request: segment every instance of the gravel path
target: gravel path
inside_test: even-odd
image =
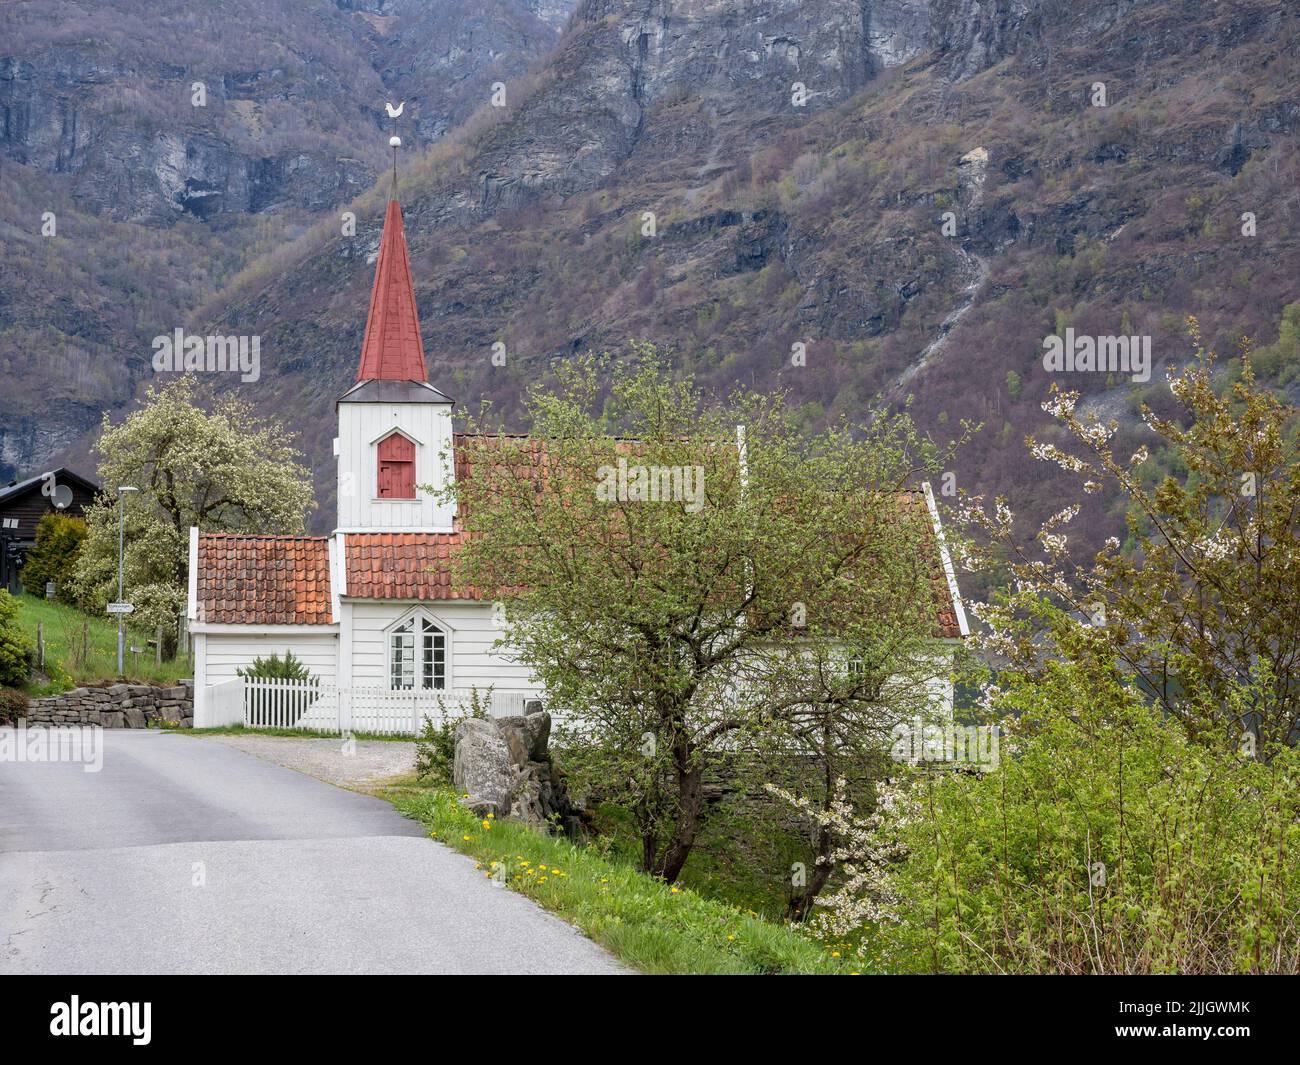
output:
[[[413,772],[415,765],[415,743],[402,741],[345,741],[337,739],[266,736],[240,734],[186,737],[196,742],[217,742],[276,765],[295,770],[336,785],[347,787],[363,786]]]

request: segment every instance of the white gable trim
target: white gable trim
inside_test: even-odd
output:
[[[346,543],[342,529],[336,531],[333,541],[336,546],[331,557],[337,567],[332,575],[331,590],[334,603],[336,607],[342,597],[347,596]]]
[[[330,614],[331,622],[337,623],[340,619],[338,584],[337,576],[338,570],[338,544],[335,538],[327,538],[328,571],[330,594]]]
[[[384,429],[381,433],[370,440],[370,445],[375,446],[392,435],[396,434],[400,435],[417,446],[424,447],[424,442],[420,440],[411,433],[396,425],[392,425]]]
[[[955,569],[947,545],[931,484],[927,481],[921,484],[930,514],[940,553],[944,572],[961,636],[966,637],[970,635],[969,626],[957,583]]]
[[[197,599],[198,565],[197,559],[199,532],[198,526],[191,526],[189,532],[188,573],[187,608],[187,619],[192,622],[197,619]]]

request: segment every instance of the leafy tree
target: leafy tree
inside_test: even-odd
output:
[[[30,595],[44,596],[46,582],[52,581],[56,584],[58,599],[72,601],[70,585],[78,553],[87,535],[86,523],[81,519],[52,511],[42,517],[37,526],[35,543],[27,554],[22,571],[23,586]]]
[[[1197,358],[1189,367],[1170,373],[1169,386],[1182,409],[1178,416],[1162,418],[1144,404],[1142,413],[1169,470],[1149,488],[1141,473],[1151,451],[1143,445],[1127,460],[1114,452],[1116,426],[1076,412],[1077,393],[1053,391],[1044,407],[1060,421],[1077,446],[1073,451],[1029,439],[1032,455],[1082,477],[1085,494],[1115,484],[1128,500],[1128,551],[1113,538],[1087,568],[1071,563],[1064,528],[1080,509],[1070,505],[1048,521],[1037,534],[1041,555],[1021,545],[1014,532],[1014,516],[1001,499],[990,513],[976,499],[966,513],[1008,558],[1016,591],[1001,602],[976,609],[992,627],[991,648],[1028,674],[1044,669],[1047,651],[1116,658],[1127,666],[1138,683],[1194,737],[1230,738],[1261,758],[1295,738],[1300,712],[1300,630],[1295,600],[1300,583],[1300,455],[1295,408],[1258,383],[1252,368],[1248,342],[1243,346],[1241,373],[1222,397],[1215,388],[1215,356],[1203,348],[1194,318],[1188,320]],[[973,557],[974,564],[999,565],[990,552]],[[1045,599],[1066,609],[1051,614],[1039,609]],[[1087,640],[1076,631],[1079,617],[1088,622]],[[1042,626],[1021,624],[1026,612]]]
[[[916,436],[906,417],[881,417],[866,427],[841,423],[812,436],[781,397],[740,392],[724,403],[707,405],[689,378],[673,380],[653,348],[636,346],[639,365],[607,368],[591,358],[560,366],[555,389],[534,388],[528,398],[532,437],[471,436],[465,446],[475,474],[448,487],[469,535],[456,572],[464,584],[499,591],[507,641],[542,681],[560,716],[558,731],[572,785],[629,809],[641,841],[641,868],[671,882],[681,873],[706,815],[705,782],[727,753],[742,748],[758,757],[795,737],[835,750],[858,729],[882,730],[913,709],[911,679],[949,669],[933,655],[935,624],[931,531],[924,503],[903,492],[922,473],[942,469],[943,455]],[[744,425],[743,459],[737,445],[737,425]]]
[[[106,416],[96,449],[100,457],[98,473],[105,492],[87,511],[88,534],[79,556],[74,583],[78,601],[88,612],[99,613],[117,595],[118,517],[117,486],[134,485],[141,491],[125,496],[125,575],[128,598],[137,606],[136,618],[145,626],[162,626],[172,640],[187,596],[189,527],[218,532],[302,533],[306,513],[314,504],[311,483],[288,436],[279,427],[261,422],[236,397],[222,399],[209,414],[196,404],[194,379],[184,375],[162,389],[149,388],[144,404],[117,427]]]
[[[0,589],[0,685],[18,687],[26,683],[33,665],[35,650],[33,643],[19,627],[17,621],[18,605],[7,591]]]

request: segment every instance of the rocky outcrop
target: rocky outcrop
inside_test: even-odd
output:
[[[550,828],[558,825],[572,833],[581,817],[581,809],[571,800],[550,759],[548,745],[551,723],[550,715],[540,710],[540,702],[529,702],[529,712],[522,716],[468,719],[456,729],[453,782],[464,803],[478,815],[509,816],[534,826]]]
[[[388,93],[409,101],[405,137],[432,141],[486,103],[493,82],[519,75],[552,46],[569,0],[547,3],[545,15],[523,0],[500,0],[485,11],[482,3],[429,4],[423,0],[343,4],[337,13],[306,19],[297,8],[260,5],[240,0],[216,23],[183,31],[204,61],[182,65],[160,59],[167,47],[150,48],[155,33],[165,37],[167,21],[144,25],[138,40],[106,42],[74,31],[80,11],[52,2],[51,24],[67,18],[64,33],[22,24],[0,55],[0,151],[19,164],[70,177],[78,203],[101,215],[162,226],[187,214],[207,219],[296,207],[319,213],[368,189],[385,159],[383,104]],[[224,37],[220,22],[251,19],[273,31],[280,48],[243,47]]]
[[[178,685],[170,687],[122,683],[101,687],[76,688],[68,692],[31,701],[27,710],[26,723],[29,727],[45,726],[96,725],[106,728],[143,728],[165,724],[183,727],[193,727],[193,682],[184,681]]]

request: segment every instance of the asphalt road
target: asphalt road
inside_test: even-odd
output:
[[[384,801],[344,790],[209,739],[148,730],[105,730],[102,769],[87,773],[81,764],[0,761],[0,974],[297,973],[586,974],[624,971],[605,951],[523,897],[493,884],[465,857],[427,838],[421,825],[403,818]]]

